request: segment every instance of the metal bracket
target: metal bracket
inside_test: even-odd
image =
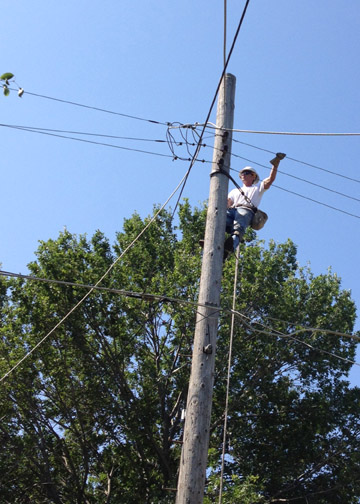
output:
[[[203,348],[203,352],[206,354],[212,354],[213,348],[212,350],[212,346],[213,345],[209,344],[204,347]]]

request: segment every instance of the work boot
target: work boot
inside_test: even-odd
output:
[[[224,245],[224,249],[223,261],[224,263],[228,256],[228,255],[234,251],[233,244],[233,239],[231,235],[225,240]]]
[[[225,240],[224,245],[224,249],[223,262],[225,261],[229,254],[233,252],[233,241],[232,236],[230,236]],[[199,239],[199,244],[202,249],[204,248],[204,241],[202,238],[200,241]]]
[[[233,232],[233,235],[235,235],[239,237],[239,243],[243,243],[245,242],[244,238],[244,234],[241,234],[241,232],[237,230]]]

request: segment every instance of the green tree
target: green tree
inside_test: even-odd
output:
[[[94,285],[144,227],[145,222],[136,214],[126,220],[113,248],[100,231],[90,239],[63,231],[56,240],[41,241],[34,261],[28,265],[34,277],[60,280],[68,284],[2,278],[0,284],[0,371],[2,376],[48,334],[48,338],[3,381],[0,391],[0,487],[1,503],[165,503],[174,501],[183,425],[180,414],[185,407],[190,367],[201,259],[198,241],[204,234],[205,208],[192,209],[187,202],[180,206],[177,229],[169,212],[162,211],[156,221],[120,260],[95,291],[51,333],[53,328],[81,300],[89,288],[69,284]],[[346,379],[356,350],[355,340],[340,334],[353,332],[356,311],[348,291],[342,291],[340,281],[332,271],[316,277],[296,263],[296,248],[291,241],[278,245],[272,243],[266,248],[252,236],[250,245],[241,247],[240,273],[237,288],[237,311],[231,376],[223,502],[263,503],[268,502],[320,503],[357,503],[360,495],[359,466],[359,388],[351,389]],[[230,320],[235,259],[231,258],[224,266],[222,301],[223,310],[220,318],[206,502],[217,502],[220,471]]]
[[[258,498],[252,502],[280,502],[313,503],[358,502],[360,494],[360,478],[355,472],[360,460],[358,447],[360,422],[358,417],[360,389],[349,389],[349,384],[344,378],[348,373],[355,355],[356,341],[339,333],[351,334],[355,318],[355,308],[349,292],[341,290],[339,278],[330,272],[315,278],[308,269],[299,268],[296,261],[296,247],[289,241],[281,245],[270,244],[266,251],[260,244],[241,249],[241,271],[237,295],[237,310],[243,315],[237,319],[234,338],[234,358],[232,366],[228,423],[229,435],[225,473],[226,486],[231,490],[237,485],[231,480],[234,475],[241,477],[240,487],[247,482],[250,475],[258,479]],[[220,345],[217,355],[219,363],[224,361],[227,350],[229,327],[224,320],[221,330]],[[221,398],[225,391],[224,376],[219,374],[216,385],[217,397]],[[221,419],[224,401],[214,400],[214,417]],[[219,428],[214,431],[212,442],[217,454],[220,448]],[[225,275],[223,288],[230,294],[233,287],[231,276]],[[212,458],[212,477],[219,474],[218,459]],[[227,264],[227,273],[234,265]]]
[[[5,96],[9,96],[10,92],[9,86],[11,81],[15,83],[14,74],[10,73],[11,72],[6,72],[0,76],[0,81],[3,81],[3,93]],[[18,96],[22,98],[24,91],[20,86],[18,89]]]

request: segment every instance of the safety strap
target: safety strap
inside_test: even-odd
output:
[[[233,183],[235,186],[241,193],[245,199],[249,204],[251,206],[251,210],[255,213],[256,213],[258,209],[251,201],[241,188],[239,185],[230,174],[225,171],[220,167],[219,170],[218,170],[211,172],[210,176],[212,176],[215,174],[220,172],[221,173],[228,177]]]

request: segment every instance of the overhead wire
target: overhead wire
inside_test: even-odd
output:
[[[58,138],[75,141],[118,149],[136,152],[170,158],[174,161],[176,160],[185,161],[191,161],[191,152],[189,157],[181,156],[175,153],[174,145],[179,146],[186,145],[189,153],[188,146],[196,146],[197,144],[195,140],[191,143],[186,141],[184,135],[184,142],[180,142],[176,141],[172,134],[167,131],[166,136],[166,140],[160,139],[151,139],[110,135],[94,133],[89,133],[66,130],[59,130],[47,128],[40,128],[16,125],[2,124],[0,122],[0,127],[41,134]],[[88,136],[93,136],[117,139],[159,143],[167,143],[172,154],[172,155],[127,147],[107,143],[88,140],[59,134],[60,132]],[[195,158],[194,162],[210,163],[212,162]],[[206,146],[206,144],[200,144],[200,147]]]
[[[300,181],[319,188],[326,191],[330,192],[354,201],[360,202],[360,198],[355,197],[345,193],[329,188],[321,184],[316,183],[301,177],[285,172],[281,170],[278,170],[278,174],[279,173],[286,176]],[[254,164],[263,168],[269,169],[269,167],[258,162],[232,152],[230,156],[244,160],[252,164]],[[233,168],[229,167],[229,169],[238,173],[240,171]],[[205,144],[204,147],[208,147]]]
[[[219,504],[223,503],[222,502],[223,485],[225,462],[225,455],[227,435],[228,414],[229,408],[230,381],[231,377],[231,373],[232,355],[234,334],[235,322],[235,315],[236,297],[239,268],[239,261],[240,249],[239,245],[236,249],[235,258],[235,265],[233,289],[233,294],[231,318],[231,322],[229,344],[228,362],[227,373],[226,386],[223,433],[222,452],[221,463],[220,480],[219,491]]]
[[[289,335],[282,333],[279,331],[274,331],[263,324],[259,324],[268,330],[265,331],[254,328],[250,323],[244,322],[249,327],[256,333],[261,333],[270,336],[282,337],[288,338],[293,341],[304,345],[313,350],[355,365],[360,366],[357,362],[351,360],[325,350],[317,348],[310,344],[294,337],[294,335],[304,331],[318,332],[336,335],[340,337],[355,338],[353,339],[360,340],[357,336],[321,328],[317,328],[305,327],[298,329]],[[233,305],[232,310],[224,310],[230,311],[232,316],[230,341],[229,350],[227,382],[226,403],[224,418],[223,450],[222,455],[222,475],[223,475],[225,459],[225,450],[227,434],[228,402],[229,398],[231,365],[232,357],[232,345],[234,330],[235,316],[240,316],[241,320],[247,319],[251,319],[240,313],[235,310],[236,290],[237,279],[236,274],[238,270],[239,246],[237,252],[237,259],[235,273],[233,301]],[[142,298],[147,300],[152,299],[171,301],[199,306],[198,303],[191,302],[184,300],[140,293],[136,293],[125,291],[94,286],[94,288],[105,290]],[[56,281],[36,278],[26,275],[15,274],[8,272],[0,271],[0,275],[7,276],[12,276],[24,278],[32,280],[48,281],[51,283],[59,283],[79,287],[79,284],[75,284],[70,282]],[[267,318],[286,323],[288,325],[292,325],[297,326],[298,324],[269,317]],[[220,489],[219,500],[220,504],[222,493]],[[92,287],[87,285],[80,285],[87,288]],[[6,375],[0,379],[0,383],[4,379]],[[258,320],[255,325],[259,325]]]
[[[35,129],[22,126],[16,126],[0,124],[0,126],[8,127],[21,130],[63,138],[65,139],[77,141],[119,149],[157,156],[170,158],[176,160],[189,161],[189,158],[185,158],[176,154],[172,147],[172,155],[154,152],[122,146],[100,142],[97,142],[79,138],[70,137],[53,133],[47,130],[46,131],[42,131],[37,128]],[[281,187],[273,183],[274,187],[290,193],[331,209],[356,218],[360,218],[358,215],[311,198]],[[288,174],[286,172],[278,171],[288,177],[294,178],[328,191],[356,201],[360,201],[360,199],[356,198],[315,183],[294,175]],[[268,168],[257,162],[236,154],[232,153],[233,156],[263,167]],[[194,162],[211,163],[211,160],[199,159],[194,159]],[[168,144],[172,146],[173,141],[168,140]],[[200,145],[204,147],[208,147],[205,143]],[[160,139],[155,141],[160,142]],[[184,138],[185,142],[186,144],[186,138]]]
[[[140,299],[146,301],[156,301],[176,303],[194,306],[195,307],[201,306],[202,307],[207,307],[207,305],[197,302],[169,296],[165,295],[160,295],[148,293],[123,290],[124,289],[119,289],[90,284],[85,284],[61,280],[51,279],[18,273],[11,272],[0,270],[0,276],[12,278],[18,278],[31,281],[60,285],[91,290],[98,290],[106,292],[118,294],[125,297]]]
[[[343,173],[333,171],[305,161],[297,159],[287,155],[285,159],[322,171],[344,179],[358,183],[360,183],[360,179],[354,178],[347,175]],[[241,144],[264,152],[267,152],[273,155],[276,154],[275,152],[252,144],[247,142],[241,141],[237,139],[233,135],[232,140],[235,143]],[[199,123],[195,123],[195,125],[189,125],[187,124],[181,125],[178,127],[191,128],[196,131],[197,124]],[[215,133],[211,136],[206,138],[212,138],[216,137],[219,133]],[[172,123],[171,127],[175,128],[177,126],[172,126],[177,123]],[[204,145],[204,147],[209,147],[211,146]]]
[[[172,155],[155,152],[100,142],[98,142],[61,135],[54,133],[60,131],[68,132],[63,130],[54,130],[46,128],[38,128],[22,126],[0,124],[0,126],[23,130],[35,133],[44,134],[64,139],[77,141],[119,149],[163,157],[172,158],[173,160],[190,161],[189,157],[186,158],[177,154],[172,146],[174,143],[179,146],[183,144],[182,142],[176,142],[174,138],[168,140],[172,136],[170,133],[167,141],[171,151]],[[279,172],[286,176],[299,180],[322,189],[356,201],[360,201],[360,199],[315,183],[288,173],[279,170]],[[334,210],[359,219],[360,217],[355,214],[342,209],[337,208],[332,205],[327,204],[281,187],[274,184],[274,186],[280,189]],[[122,137],[113,135],[109,135],[69,131],[69,133],[123,139],[130,140],[149,141],[165,143],[167,140],[153,139],[155,140],[130,137]],[[313,167],[356,182],[360,181],[314,165],[288,157],[287,159]],[[232,153],[233,156],[263,167],[268,168],[263,165],[255,161],[236,154]],[[235,140],[233,141],[251,146],[257,149],[263,150],[269,152],[273,152],[271,151]],[[184,134],[184,144],[188,145],[195,146],[195,142],[189,143]],[[196,159],[197,162],[206,163],[211,163],[210,160],[201,159]],[[202,147],[209,147],[205,144],[201,144]],[[193,135],[195,134],[193,129],[191,129]],[[191,154],[188,148],[189,156]]]
[[[138,149],[100,142],[97,142],[84,139],[70,137],[44,131],[30,129],[26,127],[12,126],[0,124],[0,126],[10,127],[16,129],[67,139],[97,145],[146,154],[151,155],[169,158],[174,160],[189,161],[191,160],[178,155],[172,149],[173,155],[159,153]],[[309,197],[274,184],[273,187],[289,193],[317,204],[352,217],[360,219],[360,216],[351,212],[345,210]],[[356,201],[360,201],[359,199],[317,184],[302,178],[280,171],[278,172],[285,175],[302,181],[321,188],[321,189],[329,191]],[[248,161],[259,166],[265,167],[264,165],[239,155],[232,153],[232,156]],[[211,163],[211,160],[197,159],[194,155],[191,166],[196,162],[207,163]],[[180,197],[178,198],[173,214],[175,213]],[[199,144],[200,146],[207,147],[207,144]],[[231,168],[230,169],[234,171],[238,171]],[[172,142],[168,142],[170,146]]]
[[[360,132],[291,132],[269,131],[247,130],[241,129],[237,129],[219,128],[215,123],[208,122],[209,127],[215,129],[219,129],[240,133],[260,134],[273,135],[277,135],[300,136],[356,136],[360,136]],[[200,123],[199,126],[203,126]]]
[[[301,194],[297,192],[286,189],[276,184],[271,185],[276,188],[297,196],[317,204],[331,209],[344,214],[355,218],[360,219],[360,216],[356,214],[334,206],[309,197]],[[278,172],[284,175],[304,182],[309,184],[339,195],[355,201],[360,201],[360,199],[357,198],[338,191],[333,190],[322,185],[312,182],[300,177],[278,170]],[[239,158],[256,165],[262,167],[269,168],[262,164],[231,152],[232,156]],[[356,179],[353,179],[349,177],[344,176],[344,178],[348,178],[353,181],[360,182]],[[307,163],[303,163],[316,168],[322,169],[315,166]],[[324,170],[337,175],[342,176],[341,174],[337,174],[328,170]],[[236,172],[240,172],[230,167],[229,169]],[[293,159],[297,162],[301,162],[300,161]]]
[[[305,346],[311,349],[320,353],[325,354],[343,361],[350,364],[355,365],[360,367],[360,363],[343,357],[336,354],[320,348],[315,347],[309,343],[299,339],[293,336],[293,334],[297,334],[301,331],[298,330],[292,334],[286,334],[278,330],[275,330],[270,327],[270,328],[263,323],[258,321],[254,321],[254,325],[258,325],[264,328],[264,330],[253,327],[250,317],[244,315],[237,311],[234,312],[243,320],[244,324],[250,329],[257,332],[258,334],[262,334],[270,336],[274,336],[289,339],[295,342]],[[302,327],[301,332],[307,332],[311,330],[311,328]],[[334,331],[332,333],[339,335],[348,337],[350,336],[345,334]],[[317,328],[317,331],[327,333],[326,329]],[[352,335],[351,337],[356,340],[360,340],[359,336]]]
[[[11,127],[18,129],[62,138],[72,140],[119,149],[157,156],[170,158],[174,160],[191,161],[191,168],[195,162],[206,163],[210,163],[213,161],[202,159],[198,159],[194,153],[191,160],[189,157],[186,158],[175,153],[174,147],[170,147],[172,155],[154,152],[111,144],[64,136],[44,131],[33,130],[26,127],[18,127],[5,125],[7,127]],[[275,184],[272,186],[277,188],[331,209],[356,218],[360,218],[358,215],[311,198],[290,190],[281,187]],[[284,175],[301,181],[339,195],[356,201],[360,201],[360,199],[315,183],[288,173],[279,170],[279,173]],[[267,168],[267,167],[255,161],[233,153],[230,154],[233,156],[248,161],[259,166]],[[169,147],[175,143],[180,146],[182,143],[175,142],[175,139],[169,140],[168,138],[168,143]],[[209,147],[205,144],[201,144],[199,139],[198,147]],[[174,214],[181,196],[180,194],[177,204],[175,205]],[[189,144],[184,136],[184,143],[188,146]],[[191,143],[190,146],[195,146],[195,143]],[[157,142],[161,142],[161,140],[152,140]],[[190,155],[192,154],[188,151]]]
[[[200,147],[206,147],[206,144],[201,143],[200,136],[199,134],[197,139],[191,129],[191,132],[193,136],[193,140],[191,143],[188,139],[188,130],[185,134],[181,132],[181,136],[182,140],[176,140],[170,129],[169,127],[166,132],[166,140],[168,144],[169,150],[171,151],[174,160],[192,161],[194,154],[190,151],[189,147],[196,147],[197,150]],[[181,155],[175,151],[175,147],[181,147],[185,146],[187,150],[188,158]],[[195,161],[203,163],[211,163],[211,160],[199,159],[196,155]]]
[[[278,173],[279,173],[286,176],[314,186],[320,188],[329,192],[331,192],[353,200],[360,202],[360,199],[338,191],[329,188],[323,185],[310,181],[306,179],[283,171],[278,169]],[[256,165],[268,169],[268,167],[262,164],[239,155],[232,153],[232,156],[239,158]]]
[[[223,15],[224,21],[224,26],[223,31],[224,35],[223,40],[223,64],[225,67],[226,61],[226,53],[227,25],[227,0],[224,0],[224,17]]]
[[[360,215],[355,214],[339,208],[335,207],[334,206],[314,199],[303,195],[291,190],[287,189],[286,189],[275,184],[272,184],[272,186],[283,191],[297,196],[317,204],[336,211],[355,218],[360,219]]]
[[[146,154],[163,157],[169,158],[173,158],[173,156],[166,154],[154,152],[138,149],[111,144],[102,142],[98,142],[81,138],[71,137],[54,133],[47,131],[42,131],[34,129],[23,127],[18,127],[10,126],[6,125],[5,127],[9,127],[11,128],[29,132],[34,133],[61,138],[74,141],[90,144],[103,146],[123,150],[136,152]],[[1,127],[5,125],[0,124]]]
[[[44,95],[28,91],[24,91],[23,95],[28,95],[53,101],[63,103],[70,105],[84,108],[94,110],[100,112],[119,116],[141,121],[148,122],[154,124],[163,125],[167,125],[170,123],[150,119],[128,114],[110,110],[101,108],[67,100],[49,96]]]
[[[165,202],[157,211],[142,230],[117,258],[95,284],[79,301],[44,337],[31,349],[5,374],[0,379],[0,384],[5,379],[23,363],[36,349],[40,347],[55,330],[78,308],[100,284],[127,252],[146,231],[155,220],[181,186],[186,175],[186,173],[184,176]]]
[[[327,329],[317,328],[309,326],[310,327],[301,327],[295,330],[291,333],[291,337],[292,336],[306,332],[317,333],[317,332],[321,333],[325,333],[328,335],[332,335],[336,336],[349,338],[360,342],[360,337],[354,334],[350,334],[344,333],[338,331]],[[288,321],[284,321],[267,315],[267,319],[272,320],[290,325],[297,327],[299,325]]]
[[[290,190],[286,189],[275,184],[272,184],[272,186],[294,195],[298,196],[302,198],[313,202],[319,205],[324,206],[331,209],[347,215],[353,217],[360,219],[360,216],[356,214],[342,209],[326,203],[320,201]],[[322,185],[317,184],[300,177],[295,176],[282,171],[278,170],[278,172],[289,177],[297,179],[301,181],[320,188],[347,198],[356,201],[360,201],[358,198],[333,190]],[[268,169],[268,167],[262,164],[239,155],[231,153],[232,156],[239,158],[251,163]],[[239,170],[234,169],[229,166],[229,170],[239,173]]]
[[[6,124],[0,124],[1,127],[6,127],[10,128],[19,129],[31,130],[35,132],[37,131],[41,132],[42,131],[58,133],[73,134],[87,136],[102,137],[116,139],[127,140],[142,141],[147,142],[162,143],[166,143],[166,140],[162,139],[157,139],[143,138],[113,135],[101,133],[85,132],[81,131],[65,130],[49,128],[38,127],[32,126],[16,125]]]
[[[120,289],[105,287],[99,285],[100,281],[95,284],[83,284],[74,282],[38,277],[32,275],[28,275],[0,270],[0,276],[12,278],[18,278],[30,281],[61,285],[70,287],[83,288],[91,291],[98,290],[106,292],[118,294],[127,297],[140,299],[144,301],[155,301],[177,303],[192,306],[195,308],[199,306],[206,306],[196,301],[192,301],[168,296],[149,293],[130,291]],[[282,336],[289,337],[305,332],[319,332],[329,334],[340,337],[345,337],[356,341],[360,341],[360,336],[341,332],[325,328],[319,328],[304,326],[297,322],[287,321],[269,316],[267,316],[268,319],[283,323],[287,325],[295,326],[297,329],[289,335],[280,333]],[[250,323],[252,319],[244,314],[235,310],[234,307],[231,309],[225,309],[220,307],[219,311],[225,313],[233,314],[242,320],[247,319],[247,325],[257,332],[257,329],[253,328]],[[122,255],[130,249],[140,236],[138,236],[124,251]],[[268,331],[263,334],[269,334]],[[144,229],[142,233],[146,230]]]
[[[336,172],[298,159],[293,158],[288,155],[286,157],[287,161],[293,161],[300,164],[314,168],[338,177],[354,182],[360,183],[360,179],[353,178],[343,173]],[[265,149],[256,145],[255,145],[232,138],[233,142],[240,144],[265,152],[267,152],[272,155],[277,154],[269,149]],[[238,158],[243,159],[247,161],[255,163],[256,162],[249,159],[239,155],[232,152],[231,155]],[[188,125],[182,125],[186,129],[191,129],[194,135],[196,134],[196,129]],[[335,191],[344,196],[353,199],[360,201],[358,198],[354,198],[339,192]],[[215,147],[206,144],[202,144],[203,147],[207,147],[215,149]],[[308,183],[313,183],[303,178],[299,177],[299,179]],[[296,176],[290,174],[284,173],[290,177],[297,178]],[[207,138],[213,138],[217,136],[217,133],[212,136]],[[265,166],[258,163],[256,163],[260,166]],[[180,144],[174,140],[175,143]],[[173,139],[175,137],[172,135]]]
[[[156,124],[169,126],[173,123],[167,122],[162,122],[157,120],[149,119],[129,114],[123,113],[70,101],[27,91],[23,93],[29,95],[72,105],[111,114]],[[326,133],[308,132],[287,132],[265,131],[233,129],[232,132],[265,134],[309,136],[359,136],[360,133],[354,132],[336,132],[332,133],[330,132]],[[289,159],[320,170],[360,183],[360,180],[349,177],[343,174],[339,174],[335,172],[322,168],[312,164],[301,161],[288,157]],[[215,129],[221,129],[217,126],[209,121],[206,124]],[[252,145],[232,139],[236,142],[242,143],[249,146]],[[102,144],[107,146],[121,148],[119,147],[108,144]],[[196,123],[196,126],[201,126],[201,123]],[[127,137],[122,137],[125,139],[131,139]],[[108,136],[106,135],[95,135],[98,136]],[[253,146],[252,147],[260,149],[259,147]],[[9,125],[0,125],[4,127]],[[78,132],[74,132],[74,134],[78,134]],[[114,137],[115,138],[123,138],[121,137]],[[24,129],[28,129],[25,126]],[[144,139],[142,140],[146,141],[148,140]]]
[[[246,13],[250,0],[246,0],[246,1],[239,23],[229,52],[219,81],[212,101],[206,118],[199,137],[199,142],[197,146],[189,167],[188,172],[174,209],[173,216],[175,212],[178,205],[189,176],[192,168],[200,150],[200,146],[204,135],[206,130],[206,126],[208,122],[212,112],[214,106],[222,83],[225,76],[226,70],[228,65],[236,43],[243,21],[245,17]]]
[[[334,206],[320,201],[291,190],[282,187],[278,185],[273,183],[272,186],[279,189],[307,200],[319,205],[358,219],[360,219],[360,216],[356,214]],[[297,179],[301,181],[339,195],[355,201],[360,201],[359,199],[338,191],[333,190],[324,186],[320,185],[299,177],[294,176],[285,172],[280,171],[278,172],[291,177]],[[244,157],[231,153],[232,156],[239,158],[257,165],[262,167],[269,168],[262,164]],[[229,170],[239,173],[239,170],[234,169],[229,166]],[[208,163],[211,161],[202,160],[203,163]],[[202,146],[207,147],[205,144]]]
[[[355,178],[350,177],[345,174],[337,172],[332,171],[304,161],[293,158],[287,155],[286,159],[289,160],[293,161],[300,164],[314,168],[333,175],[355,182],[360,183],[360,180]],[[233,138],[233,142],[248,146],[253,148],[259,150],[270,153],[273,155],[275,154],[273,151],[256,146]]]

